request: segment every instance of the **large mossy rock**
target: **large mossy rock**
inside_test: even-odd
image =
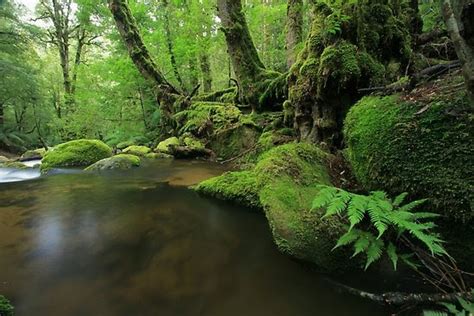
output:
[[[113,170],[124,170],[140,166],[141,162],[140,158],[138,156],[129,154],[121,154],[108,158],[103,159],[98,161],[85,169],[87,171],[92,171]]]
[[[327,166],[331,156],[315,146],[309,144],[299,143],[279,146],[274,148],[260,156],[254,169],[249,171],[233,172],[227,173],[219,177],[207,180],[201,183],[195,188],[198,192],[226,200],[234,201],[249,206],[260,206],[264,211],[271,227],[274,240],[280,250],[298,259],[314,263],[322,272],[341,272],[357,262],[348,260],[349,254],[342,250],[331,251],[337,240],[344,231],[344,224],[336,218],[321,219],[322,215],[311,210],[311,203],[318,192],[317,184],[332,184]]]
[[[447,100],[437,100],[425,105],[405,101],[396,96],[386,97],[365,97],[353,107],[346,118],[345,127],[346,155],[358,180],[369,190],[384,190],[394,195],[404,192],[410,193],[412,198],[429,198],[433,209],[442,214],[457,220],[468,221],[473,218],[474,194],[474,164],[472,163],[474,155],[474,108],[465,96]]]
[[[62,167],[88,166],[102,159],[107,158],[112,156],[112,149],[106,144],[99,140],[80,139],[60,144],[47,152],[42,160],[41,171],[45,172],[52,168]]]
[[[471,270],[474,265],[474,244],[470,241],[474,240],[474,166],[473,162],[474,152],[474,107],[463,93],[452,96],[414,103],[396,95],[384,97],[365,97],[351,109],[346,119],[345,127],[346,155],[358,180],[368,190],[384,190],[393,195],[408,191],[411,199],[429,198],[424,209],[444,215],[438,221],[442,237],[449,242],[445,246],[463,268]]]
[[[171,154],[171,146],[179,146],[180,144],[179,139],[176,137],[171,137],[161,142],[160,142],[155,149],[156,152],[160,153]]]
[[[145,154],[151,153],[152,150],[149,147],[145,146],[132,145],[127,147],[122,150],[122,153],[127,154],[143,157],[147,155]]]

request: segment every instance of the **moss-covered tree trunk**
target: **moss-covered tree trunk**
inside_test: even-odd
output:
[[[136,22],[130,10],[127,0],[108,0],[109,6],[119,32],[127,48],[130,57],[142,76],[151,81],[156,87],[157,100],[165,116],[170,117],[173,112],[173,105],[177,98],[180,94],[174,86],[170,84],[159,70],[144,43],[142,39]]]
[[[302,43],[303,33],[303,0],[288,0],[287,9],[286,36],[286,43],[287,65],[289,69],[294,63],[296,59],[297,49],[298,44]]]
[[[264,65],[259,56],[251,37],[245,16],[242,10],[241,0],[217,0],[218,15],[222,24],[222,29],[225,35],[229,54],[232,62],[233,69],[240,87],[240,95],[243,102],[251,105],[254,110],[258,107],[260,96],[265,92],[266,88],[264,81],[270,78],[275,78],[276,74],[266,70]]]
[[[211,67],[208,54],[204,52],[200,54],[200,65],[202,76],[202,82],[203,90],[206,94],[212,90],[212,82]]]
[[[458,57],[462,65],[466,86],[472,100],[474,100],[474,0],[444,0],[443,2],[442,11],[449,35],[454,45]]]

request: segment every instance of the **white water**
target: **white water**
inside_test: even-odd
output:
[[[33,160],[21,162],[25,165],[30,168],[23,169],[11,168],[0,168],[0,183],[15,182],[28,180],[40,177],[39,165],[42,163],[40,159]]]

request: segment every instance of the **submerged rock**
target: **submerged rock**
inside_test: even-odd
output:
[[[254,169],[249,171],[233,172],[226,173],[221,176],[204,181],[195,188],[198,192],[253,207],[261,207],[265,213],[271,227],[274,240],[280,250],[298,259],[311,262],[317,265],[322,272],[338,272],[355,265],[356,261],[346,260],[350,255],[343,249],[332,250],[341,234],[345,232],[344,225],[337,217],[321,219],[322,215],[311,210],[311,204],[318,191],[317,184],[331,184],[327,166],[330,155],[315,146],[309,144],[299,143],[279,146],[274,148],[260,156]]]
[[[122,153],[127,154],[143,157],[152,151],[149,147],[145,146],[143,146],[131,145],[133,146],[129,146],[124,149],[123,149]]]
[[[101,141],[97,140],[81,139],[60,144],[47,152],[42,160],[41,169],[42,172],[47,172],[49,169],[57,167],[64,167],[85,166],[90,165],[102,159],[107,158],[112,156],[112,149],[107,145]]]
[[[124,170],[140,166],[141,162],[140,158],[138,156],[129,154],[118,154],[118,155],[108,158],[103,159],[98,161],[85,169],[87,171],[92,171],[111,170],[113,169]]]
[[[4,162],[0,162],[0,168],[9,168],[20,169],[24,169],[29,168],[28,166],[21,162],[17,161],[6,161]]]

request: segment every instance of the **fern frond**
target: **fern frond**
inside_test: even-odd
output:
[[[420,200],[416,200],[404,205],[399,208],[399,211],[404,211],[408,212],[412,210],[418,206],[425,203],[428,200],[426,199],[422,199]]]
[[[396,197],[395,198],[392,203],[394,207],[399,207],[403,202],[408,195],[408,194],[409,193],[405,192],[403,193],[402,193]]]
[[[420,267],[419,264],[418,264],[410,259],[415,255],[413,254],[403,254],[398,257],[404,262],[404,263],[413,269],[416,270]]]
[[[383,209],[383,205],[380,204],[379,201],[373,199],[368,202],[367,206],[367,210],[371,219],[372,224],[374,225],[377,230],[378,230],[379,234],[377,238],[380,238],[383,234],[388,228],[387,224],[387,220],[385,215],[386,211]]]
[[[354,230],[349,230],[349,231],[339,238],[333,250],[342,246],[344,246],[352,243],[358,239],[361,235],[361,231],[360,231],[356,229],[352,229]]]
[[[382,255],[384,243],[380,239],[376,239],[371,242],[371,243],[366,252],[367,256],[367,262],[366,260],[365,270],[374,262],[378,260],[379,260]]]
[[[389,242],[389,243],[386,250],[387,254],[393,265],[395,271],[396,269],[397,271],[398,256],[397,254],[395,245],[391,242]]]
[[[354,252],[352,256],[353,257],[354,257],[359,254],[366,251],[370,244],[370,241],[367,235],[369,234],[367,233],[363,234],[362,234],[355,243],[354,246]]]
[[[337,194],[338,193],[338,189],[334,187],[326,186],[321,185],[317,187],[321,189],[315,198],[312,203],[312,208],[313,210],[323,208],[327,206]]]
[[[445,312],[440,311],[436,311],[428,310],[430,311],[425,311],[423,312],[423,316],[447,316],[449,315]]]
[[[350,221],[350,225],[349,230],[350,230],[356,225],[362,221],[364,217],[368,202],[366,197],[358,195],[353,195],[353,197],[348,205],[347,210],[349,221]]]

